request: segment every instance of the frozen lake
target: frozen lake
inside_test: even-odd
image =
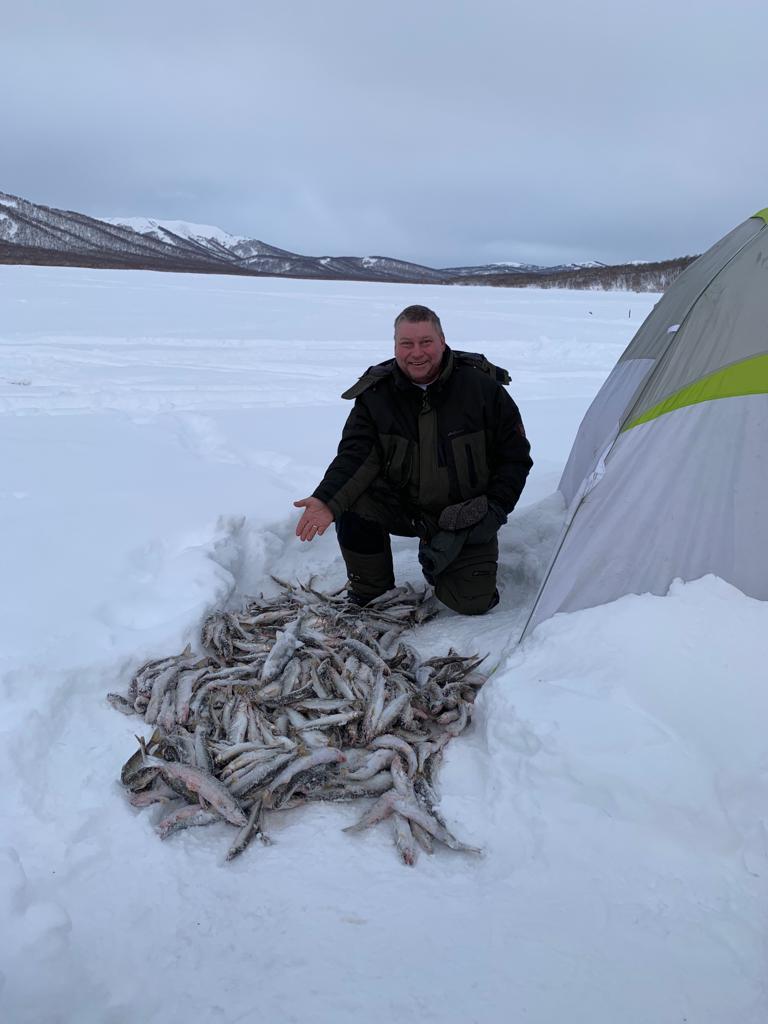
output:
[[[0,732],[0,819],[0,1017],[14,1024],[61,1022],[293,1021],[586,1022],[593,1024],[764,1024],[768,1011],[765,983],[766,831],[768,796],[764,646],[768,608],[713,578],[673,587],[667,598],[635,597],[547,622],[520,648],[512,649],[558,530],[561,511],[554,492],[580,418],[657,296],[609,293],[332,283],[3,266],[0,270]],[[254,848],[225,866],[228,827],[217,824],[159,842],[150,813],[129,807],[116,780],[142,722],[117,715],[103,700],[147,657],[175,653],[196,636],[206,610],[268,585],[268,574],[344,582],[333,534],[303,546],[295,539],[292,501],[312,492],[333,454],[349,406],[338,397],[370,364],[390,357],[393,316],[414,301],[435,308],[454,348],[481,352],[509,370],[536,463],[518,509],[502,532],[501,604],[480,621],[444,612],[412,638],[424,650],[489,651],[497,670],[483,691],[473,727],[449,746],[440,775],[443,813],[459,834],[486,850],[480,861],[443,850],[402,867],[383,828],[353,838],[340,831],[360,814],[357,806],[313,806],[275,815],[272,847]],[[419,582],[414,543],[395,543],[398,579]]]

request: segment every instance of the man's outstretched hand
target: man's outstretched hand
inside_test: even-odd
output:
[[[334,519],[333,514],[325,503],[313,496],[293,502],[295,507],[305,508],[296,528],[296,535],[303,541],[310,541],[317,535],[322,535]]]

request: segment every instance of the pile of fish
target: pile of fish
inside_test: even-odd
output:
[[[414,864],[419,848],[431,853],[435,840],[453,849],[479,852],[455,839],[435,808],[434,773],[444,745],[468,726],[476,693],[486,678],[475,670],[484,658],[455,653],[423,660],[401,635],[436,614],[438,605],[432,593],[407,586],[393,589],[361,609],[350,603],[345,592],[322,593],[310,582],[295,585],[274,578],[281,591],[273,598],[248,599],[242,612],[218,611],[204,620],[200,654],[188,648],[175,656],[148,662],[134,674],[127,697],[109,693],[108,701],[124,713],[139,715],[156,729],[123,766],[121,780],[133,805],[169,804],[156,829],[162,839],[181,829],[224,820],[239,828],[226,859],[240,854],[254,837],[270,842],[264,831],[264,812],[290,808],[310,800],[345,801],[366,797],[376,800],[350,832],[356,832],[389,818],[396,847],[405,864]]]

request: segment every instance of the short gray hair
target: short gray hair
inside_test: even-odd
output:
[[[445,337],[440,320],[436,313],[427,307],[420,305],[410,305],[401,311],[396,318],[394,322],[394,330],[396,336],[398,325],[403,322],[416,323],[427,321],[433,324],[437,329],[443,341]]]

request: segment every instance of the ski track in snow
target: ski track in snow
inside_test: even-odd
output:
[[[513,647],[561,526],[563,509],[553,492],[582,414],[653,301],[652,295],[300,282],[4,266],[0,272],[0,515],[3,575],[0,590],[0,766],[3,836],[0,846],[0,1019],[12,1022],[328,1021],[585,1022],[592,1024],[764,1024],[768,1008],[764,978],[768,783],[763,645],[768,609],[713,578],[674,587],[667,598],[637,597],[547,622],[520,648]],[[274,842],[224,866],[229,828],[218,824],[160,842],[151,830],[154,813],[129,807],[116,779],[141,723],[116,714],[103,700],[107,689],[122,689],[139,663],[193,641],[208,608],[272,586],[268,573],[341,586],[344,571],[332,535],[299,545],[291,501],[311,492],[333,453],[348,406],[337,395],[371,363],[389,357],[392,316],[414,300],[437,308],[453,346],[483,352],[509,369],[537,462],[520,506],[502,532],[501,605],[479,621],[444,612],[417,633],[422,652],[487,650],[495,672],[480,697],[474,726],[448,748],[440,777],[443,812],[458,835],[486,850],[479,860],[441,851],[409,870],[399,864],[384,826],[353,838],[340,831],[360,814],[357,806],[300,807],[268,822]],[[420,582],[414,543],[395,539],[397,577]]]

